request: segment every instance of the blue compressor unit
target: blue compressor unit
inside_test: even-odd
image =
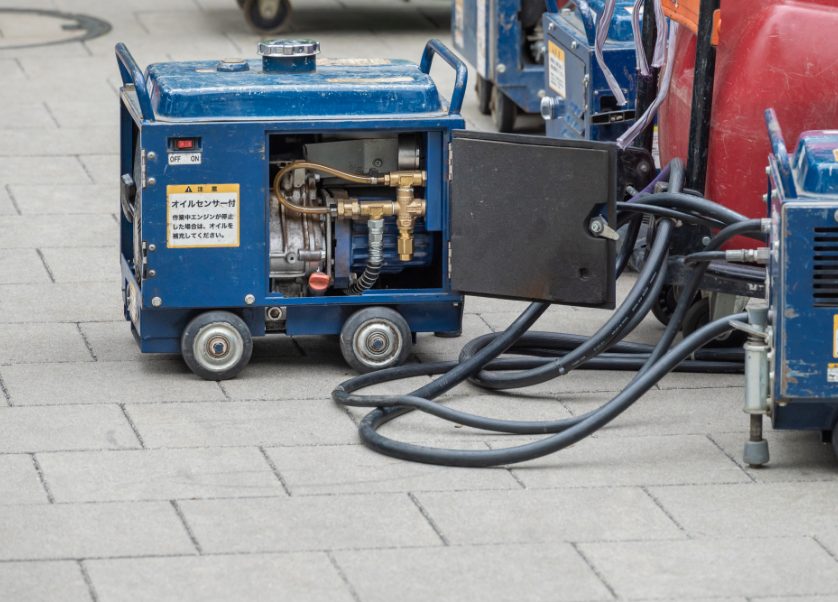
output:
[[[541,101],[541,113],[546,122],[546,133],[549,137],[567,139],[615,140],[632,124],[635,118],[636,63],[634,37],[631,22],[634,2],[630,0],[617,0],[603,54],[604,59],[628,101],[627,105],[619,106],[596,59],[594,52],[597,16],[604,10],[605,0],[579,0],[555,13],[545,13],[543,20],[546,41],[544,79],[542,83],[545,93]]]
[[[467,78],[466,66],[438,40],[427,44],[419,66],[399,59],[317,59],[319,44],[308,40],[262,42],[259,60],[219,60],[152,64],[144,74],[123,43],[116,46],[121,76],[121,262],[125,316],[142,352],[181,352],[190,368],[204,378],[220,380],[234,376],[249,361],[254,337],[274,332],[292,335],[339,335],[342,354],[355,369],[367,371],[401,363],[408,357],[415,332],[457,334],[461,329],[462,295],[451,290],[448,272],[449,213],[448,209],[449,149],[452,130],[465,127],[460,112]],[[450,102],[442,97],[428,74],[435,55],[456,69],[456,83]]]
[[[774,112],[769,110],[768,118],[772,149],[769,167],[771,222],[769,257],[770,314],[768,384],[765,389],[769,399],[769,411],[775,428],[832,431],[833,443],[838,454],[838,131],[811,131],[802,133],[792,158],[788,155]]]

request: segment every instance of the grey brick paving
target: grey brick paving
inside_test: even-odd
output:
[[[282,476],[292,495],[305,495],[351,493],[437,490],[496,489],[519,489],[519,483],[503,468],[483,470],[471,469],[452,471],[442,467],[410,463],[369,453],[364,447],[357,445],[270,448],[266,450]],[[471,448],[486,449],[483,445],[475,444]]]
[[[730,595],[755,596],[764,595],[830,594],[838,590],[838,569],[834,560],[812,539],[782,538],[744,539],[708,539],[683,541],[602,543],[579,544],[579,548],[620,596],[676,599]],[[770,563],[770,558],[783,558],[782,562]]]
[[[19,506],[14,513],[0,513],[0,559],[11,560],[83,558],[88,557],[194,553],[194,547],[172,505],[166,502],[136,502],[104,504],[52,504]]]
[[[5,600],[23,602],[50,602],[58,600],[65,602],[90,602],[90,594],[78,564],[73,561],[60,561],[58,562],[28,562],[0,563],[0,590]]]
[[[75,405],[63,407],[4,407],[0,406],[0,453],[8,453],[73,450],[118,449],[139,447],[139,442],[119,407],[115,405],[89,406]],[[0,376],[4,369],[0,368]]]
[[[91,361],[91,357],[77,325],[69,323],[52,323],[9,324],[0,324],[0,340],[4,341],[0,349],[0,364],[21,363],[43,364],[49,362],[76,361]]]
[[[740,464],[746,430],[740,376],[672,375],[596,436],[550,458],[500,469],[470,471],[405,463],[368,452],[358,441],[356,422],[365,412],[340,410],[327,398],[334,384],[350,376],[333,337],[274,337],[255,341],[252,366],[222,387],[193,377],[176,355],[140,355],[122,315],[117,259],[119,82],[112,46],[125,40],[141,65],[163,60],[255,55],[255,41],[233,0],[9,0],[3,4],[94,14],[111,22],[113,31],[89,42],[8,51],[9,15],[0,17],[0,362],[0,601],[347,600],[680,600],[728,602],[837,600],[838,530],[833,510],[838,473],[831,451],[813,433],[768,433],[773,461],[759,471]],[[449,41],[450,3],[439,0],[388,3],[375,0],[294,0],[294,23],[288,36],[318,38],[325,56],[397,57],[417,60],[428,37]],[[510,418],[564,418],[597,408],[628,382],[629,373],[579,373],[511,394],[491,395],[465,384],[444,397],[447,404],[469,411]],[[469,297],[465,307],[464,335],[457,340],[421,335],[414,350],[418,360],[454,359],[467,339],[508,326],[527,303]],[[533,439],[484,433],[412,414],[383,428],[385,433],[411,442],[476,449],[514,445]],[[535,328],[589,334],[606,318],[607,311],[554,307]],[[469,89],[462,109],[469,128],[492,128]],[[651,318],[641,325],[633,340],[654,343],[663,327]],[[445,93],[453,86],[453,72],[440,62],[432,73]],[[29,18],[13,35],[43,35],[48,28]],[[540,118],[521,119],[522,131],[538,131]],[[617,282],[622,296],[635,281],[630,275]],[[404,392],[428,381],[420,378],[398,385]]]
[[[32,457],[27,454],[15,454],[13,455],[0,455],[0,493],[0,505],[17,504],[29,504],[46,503],[48,498],[40,479]]]
[[[309,600],[313,602],[351,602],[353,598],[325,553],[293,553],[289,554],[256,554],[244,556],[229,556],[95,560],[88,563],[89,571],[101,600],[111,602],[179,602],[189,599],[197,599],[207,602],[228,602],[234,600],[245,600],[252,602],[286,600]]]
[[[450,543],[463,544],[544,542],[563,541],[646,539],[663,539],[684,538],[684,533],[641,488],[592,488],[585,489],[448,492],[420,492],[415,496]]]
[[[347,415],[325,399],[315,400],[285,400],[278,402],[185,403],[139,404],[127,406],[148,447],[196,446],[295,445],[332,445],[358,442],[354,425]]]
[[[176,449],[47,453],[37,455],[44,477],[56,502],[80,502],[172,499],[285,495],[281,484],[257,448],[208,448],[204,449]]]
[[[224,400],[224,394],[216,383],[198,379],[189,373],[182,362],[160,361],[156,362],[81,362],[34,365],[27,364],[11,366],[3,370],[4,380],[15,405],[117,403],[131,403],[165,401]],[[50,371],[51,379],[36,378],[46,369]]]
[[[41,184],[21,185],[13,185],[8,188],[14,196],[16,204],[23,215],[83,214],[96,213],[111,214],[115,211],[114,202],[118,197],[118,187],[112,184],[82,184],[55,186]],[[49,241],[45,241],[44,246],[55,246]],[[55,218],[45,218],[52,223],[56,223]]]
[[[37,250],[33,248],[13,249],[4,250],[0,256],[0,285],[11,284],[45,284],[51,282],[50,277]]]
[[[476,600],[517,602],[522,599],[522,592],[526,592],[526,601],[535,601],[612,600],[611,593],[570,544],[552,544],[506,545],[449,547],[444,549],[425,548],[417,549],[338,552],[334,555],[363,600],[373,602],[393,600],[393,592],[399,592],[399,599],[405,602],[423,602],[428,600],[457,602],[463,599],[464,592],[468,592],[468,599]],[[421,574],[423,579],[414,579],[415,573]]]
[[[280,499],[190,500],[180,502],[185,516],[203,550],[211,552],[293,551],[302,550],[374,548],[442,545],[439,536],[407,495],[401,494],[376,494],[372,495],[321,496]]]

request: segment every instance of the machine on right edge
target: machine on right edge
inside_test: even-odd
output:
[[[758,335],[754,333],[746,346],[746,353],[757,352],[755,357],[746,358],[746,411],[755,415],[764,412],[770,415],[775,429],[813,430],[828,435],[830,431],[833,448],[838,455],[838,129],[802,132],[793,157],[788,154],[775,113],[769,109],[766,113],[772,149],[768,166],[771,221],[768,276],[769,298],[768,324],[765,329],[763,358]],[[748,370],[748,360],[757,362]]]

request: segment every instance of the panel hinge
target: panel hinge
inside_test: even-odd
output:
[[[146,152],[144,149],[140,149],[140,184],[141,188],[145,188],[147,186],[146,167]]]

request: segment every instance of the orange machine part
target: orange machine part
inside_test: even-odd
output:
[[[696,35],[697,32],[700,9],[700,0],[662,0],[661,4],[665,15],[674,21],[687,28]],[[715,10],[713,16],[713,28],[711,40],[712,45],[717,46],[719,42],[719,36],[721,24],[721,14],[719,10]]]

